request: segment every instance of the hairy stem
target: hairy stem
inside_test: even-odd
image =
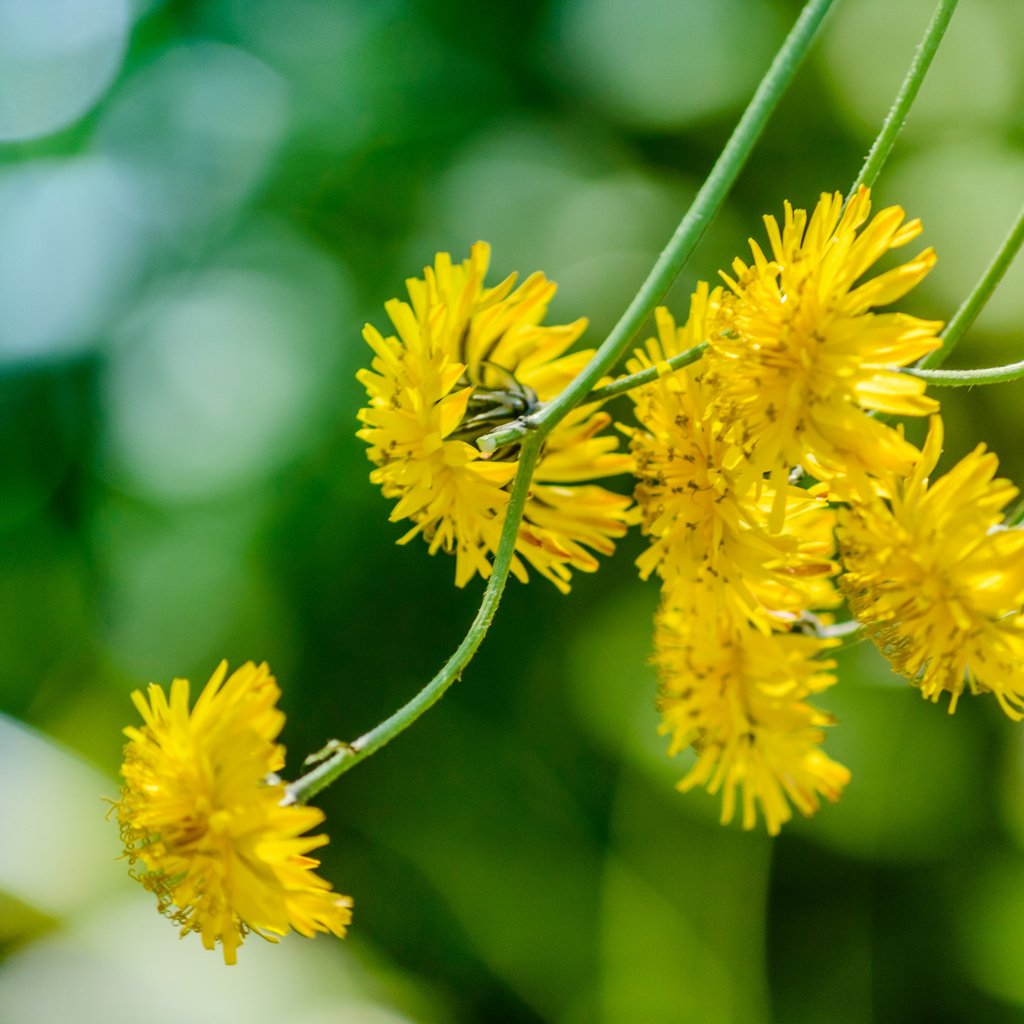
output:
[[[997,367],[961,370],[953,370],[906,368],[903,372],[925,379],[930,384],[939,386],[960,387],[1011,381],[1024,377],[1024,361]]]
[[[847,197],[847,202],[861,186],[872,187],[891,152],[941,41],[959,0],[939,0],[938,4],[892,106]]]

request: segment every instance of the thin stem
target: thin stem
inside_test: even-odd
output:
[[[964,301],[942,333],[943,347],[929,354],[919,365],[923,369],[939,366],[947,359],[962,336],[971,325],[989,299],[1010,266],[1024,241],[1024,206],[1022,206],[1012,227],[976,286]]]
[[[926,380],[930,384],[941,386],[960,387],[1011,381],[1024,377],[1024,361],[997,367],[962,370],[931,370],[916,368],[905,368],[904,372]]]
[[[846,652],[870,639],[869,634],[863,631],[855,631],[843,636],[839,644],[828,649],[827,654],[830,657]]]
[[[484,436],[478,443],[481,450],[489,452],[512,441],[523,442],[493,568],[480,607],[465,638],[438,674],[410,701],[389,718],[352,743],[327,746],[335,751],[286,788],[287,800],[301,804],[410,726],[447,691],[474,655],[494,617],[509,574],[532,474],[544,440],[549,431],[589,394],[617,360],[670,286],[725,198],[835,0],[808,0],[703,186],[643,285],[614,329],[579,376],[558,397],[527,420]]]
[[[1006,517],[1005,522],[1005,526],[1018,526],[1024,519],[1024,496],[1022,496],[1012,510]]]
[[[603,387],[595,389],[585,398],[583,402],[604,401],[645,385],[699,360],[709,345],[702,343],[672,357],[663,363],[618,379]],[[664,370],[667,364],[668,371]]]
[[[817,620],[815,616],[805,613],[815,629],[815,635],[822,639],[830,639],[839,641],[834,646],[830,646],[827,650],[827,656],[831,657],[851,648],[864,641],[868,636],[859,620],[855,619],[826,625]]]
[[[484,453],[517,442],[531,430],[553,426],[586,398],[600,379],[610,371],[664,295],[682,268],[733,185],[785,90],[790,83],[834,0],[808,0],[792,30],[780,49],[714,166],[657,262],[622,316],[586,367],[561,394],[536,412],[481,437],[476,444]]]
[[[378,750],[411,725],[438,700],[458,678],[477,650],[493,620],[502,596],[512,564],[517,538],[534,468],[543,442],[544,433],[537,433],[523,442],[496,555],[480,607],[464,639],[439,672],[415,697],[388,718],[350,744],[339,744],[335,753],[286,787],[287,801],[297,803],[305,802],[355,765]]]
[[[847,197],[847,202],[861,186],[872,187],[892,150],[957,5],[958,0],[939,0],[938,4],[892,106],[869,152],[864,164]]]
[[[863,627],[859,620],[854,619],[822,627],[819,631],[818,635],[824,638],[845,638],[857,633]]]

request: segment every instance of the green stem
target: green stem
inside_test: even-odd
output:
[[[1022,207],[1014,223],[990,264],[973,290],[964,301],[942,333],[943,347],[931,353],[920,362],[919,367],[924,369],[938,366],[947,359],[963,335],[973,322],[990,297],[1012,263],[1024,240],[1024,207]]]
[[[461,644],[430,683],[397,712],[351,744],[337,744],[334,753],[285,788],[288,802],[303,803],[410,726],[446,692],[474,655],[494,617],[509,574],[532,475],[543,441],[553,427],[588,396],[617,360],[670,286],[725,198],[835,0],[808,0],[703,186],[652,271],[614,329],[585,368],[559,396],[520,425],[492,432],[477,443],[483,451],[492,451],[500,445],[522,441],[519,462],[492,571],[478,613]]]
[[[477,443],[482,451],[489,452],[516,442],[533,430],[552,427],[584,400],[618,360],[664,295],[694,249],[740,173],[783,93],[790,83],[834,0],[808,0],[699,192],[645,281],[618,322],[584,369],[563,392],[536,412],[481,437]]]
[[[708,347],[707,343],[702,343],[672,357],[664,363],[618,379],[589,393],[583,401],[587,403],[594,401],[604,401],[645,385],[667,375],[664,368],[667,363],[670,373],[698,361]]]
[[[962,370],[930,370],[918,368],[906,368],[904,372],[926,380],[930,384],[941,386],[960,387],[1011,381],[1024,377],[1024,361],[997,367]]]
[[[957,4],[957,0],[940,0],[892,106],[870,150],[863,166],[847,197],[847,202],[861,186],[872,187],[892,150],[948,25]]]
[[[1018,526],[1024,519],[1024,497],[1021,498],[1005,519],[1005,526]]]
[[[538,433],[525,440],[521,450],[496,556],[480,607],[464,639],[439,672],[415,697],[388,718],[350,744],[339,744],[335,753],[286,787],[288,802],[303,803],[334,781],[341,775],[378,750],[411,725],[438,700],[459,677],[481,643],[497,611],[510,571],[519,530],[534,468],[540,453],[544,434]]]

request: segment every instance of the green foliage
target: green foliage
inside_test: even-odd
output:
[[[607,0],[559,0],[493,7],[460,0],[224,0],[135,3],[129,40],[110,1],[110,30],[84,67],[97,90],[90,110],[54,107],[14,122],[0,154],[0,762],[0,1019],[102,1021],[209,1019],[605,1024],[742,1021],[1024,1021],[1020,963],[1023,794],[1018,727],[965,699],[954,719],[894,683],[865,647],[853,648],[827,704],[842,720],[828,744],[854,775],[844,800],[775,842],[718,827],[712,798],[671,791],[686,765],[668,761],[655,728],[649,630],[654,594],[634,577],[635,541],[564,599],[551,588],[510,586],[498,624],[464,679],[418,727],[321,796],[331,840],[321,872],[356,899],[352,939],[276,950],[251,942],[235,975],[176,938],[141,893],[129,892],[99,796],[114,796],[129,692],[148,680],[205,679],[217,658],[269,660],[284,689],[290,774],[331,735],[358,736],[414,694],[461,639],[480,593],[451,591],[452,565],[398,539],[353,429],[361,392],[352,375],[368,358],[358,328],[441,248],[461,257],[479,236],[493,242],[497,271],[542,269],[561,285],[553,319],[590,315],[595,345],[627,304],[724,141],[794,9],[780,0],[625,5]],[[962,5],[878,195],[921,216],[941,261],[914,314],[947,319],[977,279],[1019,207],[1022,32],[1013,0]],[[846,1],[672,296],[742,253],[762,211],[849,185],[934,5]],[[986,439],[1009,477],[1024,480],[1024,405],[1012,385],[942,395],[953,458]],[[1019,357],[1024,271],[1019,261],[956,353],[963,366],[1008,363]]]

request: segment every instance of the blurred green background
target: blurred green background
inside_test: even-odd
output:
[[[177,935],[127,873],[100,797],[113,795],[131,689],[182,674],[202,684],[219,660],[267,659],[283,685],[291,772],[329,737],[353,738],[394,710],[433,674],[467,628],[480,589],[453,590],[453,563],[416,542],[400,549],[355,430],[365,319],[385,327],[382,304],[442,248],[461,258],[478,237],[494,245],[494,274],[541,269],[561,283],[551,322],[589,315],[595,345],[630,298],[705,174],[799,7],[789,0],[540,0],[494,6],[461,0],[0,0],[0,982],[0,1022],[294,1022],[604,1024],[1024,1021],[1024,741],[991,700],[965,700],[954,719],[888,675],[870,648],[853,647],[826,702],[842,719],[825,748],[854,771],[846,797],[777,839],[717,827],[718,799],[673,791],[686,766],[665,757],[647,659],[655,589],[635,579],[636,537],[564,599],[542,581],[511,586],[492,634],[460,684],[411,731],[321,796],[331,840],[322,872],[356,901],[350,939],[245,944],[236,969]],[[1020,205],[1024,181],[1024,8],[1018,0],[963,2],[878,193],[922,218],[941,262],[905,308],[946,319],[976,279]],[[678,313],[693,282],[726,265],[786,197],[803,206],[851,182],[931,13],[932,0],[842,0],[740,182],[672,296]],[[1018,384],[944,395],[948,463],[984,439],[999,453],[1005,474],[1024,481],[1024,406]],[[1024,270],[1019,261],[957,355],[955,366],[1020,359]]]

